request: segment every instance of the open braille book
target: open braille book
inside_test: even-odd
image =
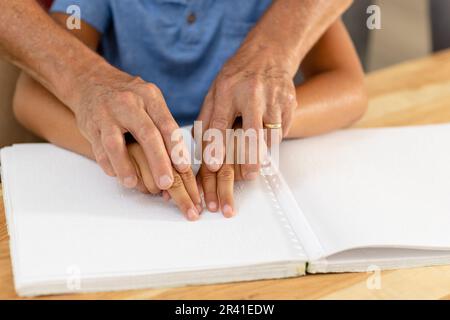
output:
[[[306,273],[337,272],[366,272],[372,265],[384,269],[450,264],[450,124],[419,127],[345,130],[309,139],[283,142],[280,155],[280,169],[277,174],[261,176],[254,182],[238,183],[236,187],[237,217],[227,220],[219,213],[205,212],[198,222],[187,222],[173,204],[164,203],[162,199],[122,188],[113,178],[107,177],[95,163],[78,155],[48,144],[32,144],[16,145],[1,150],[1,172],[15,284],[18,294],[25,296],[85,291],[101,291],[178,286],[301,276]]]

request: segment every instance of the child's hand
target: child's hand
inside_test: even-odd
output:
[[[225,217],[230,218],[237,214],[234,206],[234,196],[233,192],[234,188],[234,181],[242,180],[240,165],[236,164],[223,164],[219,171],[213,172],[209,170],[204,162],[199,169],[198,178],[203,190],[206,205],[209,211],[214,212],[221,211]]]
[[[202,164],[198,173],[197,177],[202,187],[206,205],[209,211],[216,212],[220,210],[225,217],[230,218],[236,214],[234,203],[234,182],[237,181],[244,180],[242,172],[242,164],[238,160],[238,150],[239,146],[236,137],[234,140],[234,147],[232,148],[228,146],[226,153],[233,153],[232,159],[234,160],[233,163],[224,163],[218,171],[216,172],[211,171],[205,163]],[[235,128],[239,128],[239,126],[235,126]]]
[[[194,221],[198,219],[202,209],[202,204],[195,177],[191,169],[184,173],[179,173],[173,168],[174,182],[171,188],[167,190],[168,193],[182,212],[186,216],[188,220]],[[133,143],[127,146],[130,157],[138,175],[138,182],[137,189],[144,193],[159,194],[161,193],[153,178],[153,176],[146,157],[142,148],[138,143]]]

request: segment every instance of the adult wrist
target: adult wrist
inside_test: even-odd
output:
[[[264,61],[263,63],[274,71],[278,69],[289,76],[294,77],[298,70],[301,61],[301,57],[296,50],[296,46],[287,41],[274,40],[262,33],[260,34],[248,39],[241,49],[247,52],[244,56],[248,56],[251,60],[256,58],[259,62]],[[253,61],[247,61],[250,63]]]
[[[112,72],[114,68],[106,61],[104,59],[88,49],[90,54],[84,57],[79,59],[71,65],[70,69],[65,71],[61,80],[58,91],[61,93],[61,100],[76,114],[81,103],[89,89],[95,86],[105,80],[106,76]]]

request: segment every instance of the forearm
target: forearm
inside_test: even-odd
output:
[[[360,76],[350,74],[345,70],[333,70],[316,75],[296,88],[298,107],[294,114],[293,121],[287,138],[300,138],[312,136],[328,132],[348,126],[362,116],[366,108],[367,102],[363,80]]]
[[[337,20],[311,50],[302,62],[301,69],[305,82],[296,88],[297,108],[294,113],[293,123],[288,133],[288,137],[295,138],[312,136],[348,126],[358,119],[366,111],[367,101],[364,73],[350,38],[342,22]]]
[[[78,91],[73,89],[83,85],[83,76],[94,65],[98,68],[108,68],[106,62],[75,37],[62,28],[49,17],[40,7],[35,0],[24,0],[18,1],[0,0],[0,54],[7,59],[24,70],[49,90],[62,101],[66,102],[72,110],[78,97],[73,96]]]
[[[77,127],[75,117],[71,110],[69,109],[46,89],[26,74],[22,73],[17,84],[14,100],[14,112],[18,121],[25,127],[42,138],[54,144],[83,155],[94,160],[94,156],[90,145],[86,139],[82,136]]]
[[[249,34],[243,45],[250,51],[255,50],[260,53],[261,50],[276,51],[271,55],[275,57],[279,54],[284,63],[290,65],[289,69],[294,75],[300,63],[316,42],[323,34],[341,15],[351,4],[352,0],[276,0],[255,27]]]

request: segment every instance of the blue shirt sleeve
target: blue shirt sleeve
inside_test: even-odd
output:
[[[81,20],[87,23],[93,27],[98,31],[103,34],[106,30],[110,24],[111,16],[110,0],[55,0],[49,12],[54,12],[63,13],[67,14],[67,10],[69,6],[74,5],[78,6],[80,8],[80,12]]]

